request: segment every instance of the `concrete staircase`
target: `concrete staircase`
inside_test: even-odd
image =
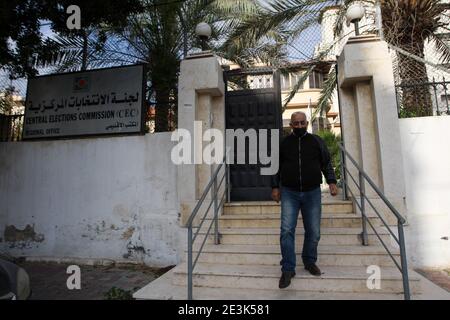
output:
[[[355,214],[351,201],[323,200],[323,212],[318,264],[324,274],[320,277],[314,277],[304,270],[301,260],[301,252],[304,232],[300,214],[297,230],[296,242],[297,260],[297,274],[288,288],[282,290],[278,289],[278,281],[281,274],[279,263],[281,259],[279,243],[280,213],[280,206],[273,202],[246,202],[225,204],[224,213],[220,218],[220,245],[214,245],[213,237],[209,236],[194,270],[193,291],[194,299],[357,299],[403,299],[403,290],[401,274],[373,232],[369,232],[369,246],[362,246],[360,237],[361,229],[361,218]],[[133,295],[138,299],[187,299],[187,263],[183,262]],[[366,267],[371,265],[378,265],[381,269],[381,288],[372,290],[367,287],[368,272]],[[410,285],[413,296],[420,293],[419,278],[415,273],[410,272]],[[385,242],[390,243],[390,234],[380,227],[379,232]],[[194,259],[204,237],[200,236],[194,245]],[[393,247],[391,251],[399,262],[399,251]],[[379,225],[378,217],[370,217],[374,224]],[[210,226],[207,220],[203,225]],[[205,234],[206,227],[201,233]]]

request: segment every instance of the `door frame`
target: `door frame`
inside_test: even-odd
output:
[[[278,112],[274,112],[279,116],[276,116],[276,126],[279,131],[279,144],[281,144],[283,123],[282,118],[282,100],[281,93],[280,72],[278,69],[269,67],[256,67],[258,68],[244,69],[239,69],[224,71],[225,95],[225,130],[228,129],[227,117],[229,97],[243,96],[244,97],[248,95],[255,95],[269,93],[273,93],[275,97],[275,102],[278,107]],[[272,86],[267,88],[235,90],[229,90],[229,82],[231,77],[242,77],[264,75],[268,74],[272,75]],[[234,189],[230,181],[230,190]],[[239,201],[256,201],[254,200],[236,200]],[[230,202],[234,202],[233,201],[230,197]],[[225,141],[225,146],[227,142]]]

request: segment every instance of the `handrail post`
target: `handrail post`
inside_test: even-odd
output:
[[[360,200],[362,219],[362,226],[363,230],[362,235],[362,243],[364,246],[368,246],[367,226],[366,223],[365,205],[365,201],[364,196],[365,198],[365,187],[362,172],[358,169],[359,181]]]
[[[229,185],[229,164],[227,163],[225,163],[225,167],[226,183],[225,187],[226,197],[226,201],[227,203],[230,202]]]
[[[361,199],[359,208],[360,208],[362,216],[362,226],[363,230],[362,235],[362,239],[363,245],[368,245],[368,240],[366,223],[370,222],[368,217],[366,215],[365,204],[365,200],[367,200],[388,229],[399,245],[400,251],[401,265],[399,265],[376,231],[372,224],[371,225],[384,247],[392,258],[402,274],[404,297],[405,300],[410,300],[411,298],[409,279],[407,263],[406,248],[403,225],[407,222],[404,218],[395,208],[391,203],[359,165],[352,157],[341,143],[339,146],[343,154],[343,158],[344,160],[348,158],[351,163],[355,166],[358,171],[359,183],[357,187],[359,190]],[[370,201],[366,196],[365,189],[365,180],[369,186],[373,188],[380,198],[397,218],[398,237],[393,234],[388,225],[382,218]],[[356,191],[354,194],[351,189],[347,189],[352,195],[354,203],[358,205],[356,198]],[[348,173],[356,185],[357,183],[350,173],[346,169],[343,173]]]
[[[230,156],[230,149],[228,148],[227,147],[225,159],[226,175],[226,193],[227,191],[226,197],[226,201],[229,202],[231,201],[231,191],[230,172],[231,169],[230,164],[231,163]]]
[[[188,267],[188,300],[192,300],[193,296],[193,284],[192,286],[193,279],[193,275],[192,254],[192,245],[193,247],[192,240],[192,225],[188,225],[188,259],[187,263]]]
[[[204,240],[202,245],[199,249],[194,264],[193,261],[193,243],[194,239],[192,230],[195,217],[208,194],[209,194],[213,197],[210,202],[208,208],[202,218],[200,227],[207,217],[212,204],[214,203],[214,213],[215,233],[215,244],[219,244],[218,221],[218,214],[219,210],[218,203],[218,183],[217,185],[218,176],[223,164],[220,164],[214,171],[211,165],[211,177],[205,189],[193,210],[187,222],[188,234],[188,240],[187,274],[188,279],[187,290],[188,288],[187,296],[188,300],[192,300],[193,294],[192,295],[193,287],[193,270],[204,245],[206,240]],[[207,230],[206,237],[208,237],[211,230],[212,222]],[[224,178],[222,176],[220,184],[221,185]],[[196,237],[199,231],[199,229],[196,233]]]
[[[218,201],[217,196],[218,192],[217,183],[217,175],[215,179],[214,178],[213,188],[213,192],[214,210],[214,241],[217,246],[219,244],[218,229]]]
[[[403,224],[399,221],[398,222],[398,230],[399,240],[400,252],[401,260],[402,276],[404,292],[404,296],[405,300],[410,300],[411,298],[410,294],[409,281],[408,270],[407,265],[406,252],[404,234]]]
[[[341,182],[343,193],[343,201],[348,200],[347,193],[347,188],[345,176],[344,158],[345,156],[344,152],[341,148],[340,151],[340,170]]]

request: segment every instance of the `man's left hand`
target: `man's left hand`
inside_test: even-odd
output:
[[[338,193],[338,189],[336,185],[337,184],[330,184],[329,187],[330,193],[332,196],[336,196]]]

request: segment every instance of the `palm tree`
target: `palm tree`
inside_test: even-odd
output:
[[[312,58],[312,62],[319,62],[330,53],[340,38],[347,36],[342,34],[346,8],[355,1],[363,2],[373,6],[378,1],[372,0],[348,0],[338,1],[316,0],[270,0],[265,2],[264,6],[259,5],[254,14],[245,14],[244,19],[234,27],[224,45],[228,52],[243,51],[245,47],[252,46],[257,47],[260,42],[270,39],[275,43],[287,45],[311,26],[319,23],[320,17],[318,7],[322,9],[327,6],[340,4],[334,28],[336,41]],[[414,57],[424,58],[424,45],[426,41],[431,41],[435,44],[437,51],[442,54],[441,60],[447,63],[450,59],[450,48],[435,34],[439,28],[446,27],[440,20],[441,15],[449,7],[438,0],[380,0],[382,16],[382,26],[386,41],[412,54],[410,55],[398,54],[402,67],[399,74],[404,82],[411,77],[407,74],[408,69],[417,71],[416,80],[425,81],[427,76],[425,63]],[[331,67],[328,79],[325,83],[314,116],[320,113],[324,113],[329,105],[330,99],[336,87],[336,77],[335,68]],[[403,102],[406,108],[410,108],[418,115],[429,115],[432,109],[428,89],[424,87],[422,94],[422,100],[417,104],[412,103],[411,98],[406,95]],[[314,64],[301,77],[289,96],[284,102],[284,107],[292,99],[301,83],[306,80],[314,69]]]
[[[424,48],[427,41],[433,42],[438,52],[441,53],[441,59],[444,63],[450,60],[450,49],[436,33],[441,28],[449,28],[441,20],[442,15],[449,6],[444,4],[439,0],[405,0],[401,1],[389,0],[383,0],[381,3],[383,26],[385,33],[385,38],[387,42],[411,54],[409,55],[397,51],[398,65],[398,73],[401,80],[401,85],[406,84],[417,83],[413,90],[403,90],[402,102],[405,110],[417,116],[423,116],[432,115],[432,108],[431,95],[428,87],[422,84],[429,81],[427,71],[426,64],[416,57],[424,59],[425,55]]]

